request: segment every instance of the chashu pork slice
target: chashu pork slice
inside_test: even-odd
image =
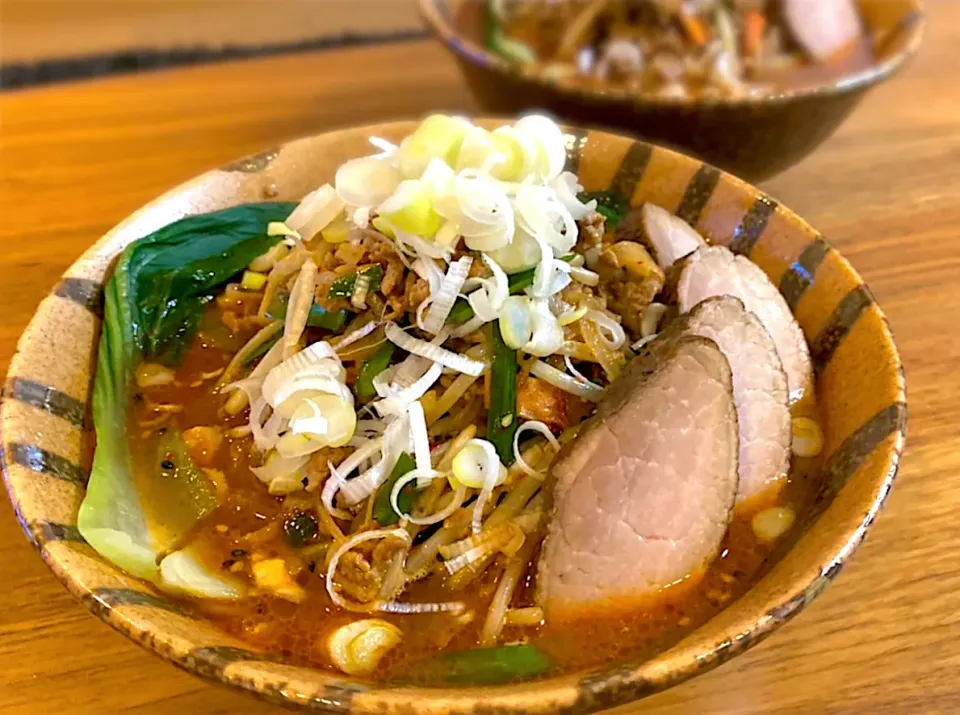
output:
[[[551,470],[554,509],[538,567],[538,598],[550,618],[576,617],[600,602],[624,604],[697,573],[714,559],[725,534],[737,491],[738,430],[730,366],[716,344],[702,337],[683,336],[678,339],[658,341],[651,351],[633,360],[601,400],[596,415],[585,423],[576,439],[564,447]]]
[[[781,11],[791,34],[809,56],[818,62],[825,62],[833,58],[841,57],[852,50],[857,42],[864,34],[857,5],[854,0],[783,0]]]
[[[639,208],[628,213],[617,225],[614,235],[614,242],[629,241],[639,243],[645,246],[663,270],[667,271],[678,261],[689,255],[706,243],[696,230],[679,217],[660,207],[650,203],[646,203]]]
[[[801,328],[794,318],[785,300],[764,272],[747,258],[734,254],[724,246],[710,246],[699,249],[687,259],[677,285],[677,298],[681,313],[686,313],[708,298],[727,295],[740,299],[747,310],[756,315],[773,340],[787,378],[790,402],[798,401],[812,386],[812,368],[808,346]]]
[[[739,299],[728,296],[708,298],[672,323],[662,337],[690,334],[705,337],[715,342],[728,360],[732,372],[733,390],[739,425],[739,484],[737,496],[738,503],[757,495],[770,486],[784,480],[789,467],[792,433],[787,380],[773,340],[756,316],[747,310]]]

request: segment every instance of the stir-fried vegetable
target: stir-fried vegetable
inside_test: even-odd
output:
[[[282,355],[284,359],[293,357],[299,348],[301,338],[306,327],[308,317],[314,305],[318,267],[312,258],[307,258],[300,267],[292,287],[284,322],[284,330],[282,340]]]
[[[310,307],[306,323],[307,327],[320,328],[335,332],[342,330],[350,314],[346,309],[332,311],[315,304]],[[278,291],[267,311],[267,317],[283,321],[286,315],[288,302],[290,297],[288,293]]]
[[[509,284],[509,291],[511,295],[519,294],[532,286],[536,275],[536,269],[530,269],[508,276]],[[577,256],[573,253],[562,256],[559,260],[569,263]]]
[[[348,274],[336,280],[329,290],[328,297],[332,299],[337,298],[343,298],[350,299],[353,295],[356,283],[359,275],[368,277],[369,281],[366,285],[367,291],[375,291],[379,289],[383,276],[383,270],[380,265],[376,264],[359,269],[358,272]]]
[[[114,273],[115,284],[119,292],[117,299],[126,303],[134,342],[140,353],[154,360],[176,363],[191,340],[197,324],[216,287],[224,283],[280,239],[266,235],[263,227],[266,219],[283,214],[293,205],[285,202],[242,205],[208,214],[188,217],[160,229],[128,246],[121,256]]]
[[[487,438],[494,446],[503,464],[509,466],[513,461],[513,438],[517,428],[516,402],[517,398],[516,386],[518,369],[517,353],[503,342],[498,323],[492,323],[489,327],[489,335],[492,347],[492,361],[490,377],[490,405],[487,424]]]
[[[508,275],[509,295],[515,295],[522,293],[533,285],[536,269],[532,268]],[[456,325],[464,324],[474,316],[474,308],[465,300],[459,299],[449,313],[448,321]],[[569,254],[564,256],[560,260],[569,263],[574,260],[577,254]]]
[[[422,329],[432,334],[436,334],[440,332],[467,278],[473,259],[469,257],[463,257],[452,263],[440,282],[437,291],[431,294],[429,309],[422,323],[418,322]]]
[[[423,661],[417,665],[419,675],[440,682],[465,685],[491,685],[532,678],[547,673],[552,667],[551,662],[543,652],[531,645],[513,645],[456,652]]]
[[[127,246],[105,288],[104,317],[93,396],[93,411],[98,444],[86,494],[78,515],[78,526],[85,539],[104,556],[130,573],[155,581],[159,580],[157,558],[162,545],[151,530],[144,506],[144,498],[135,480],[129,452],[126,415],[130,384],[136,364],[144,359],[176,362],[191,338],[214,289],[238,273],[280,239],[265,235],[268,222],[281,219],[291,210],[292,204],[269,203],[247,205],[179,220]],[[161,523],[166,518],[153,503],[150,509]],[[159,479],[159,473],[144,474],[144,479]]]
[[[536,55],[530,46],[506,35],[501,24],[497,18],[490,1],[483,4],[483,19],[484,37],[486,46],[507,60],[519,64],[531,63],[536,61]]]
[[[584,202],[594,200],[598,201],[596,211],[606,218],[606,226],[608,230],[614,228],[621,219],[626,215],[630,208],[628,201],[618,193],[613,191],[599,191],[595,192],[583,192],[578,195],[578,199]]]
[[[481,632],[481,645],[488,646],[495,644],[506,623],[507,612],[515,590],[519,583],[538,544],[536,539],[528,537],[524,541],[520,549],[513,557],[506,568],[491,602],[491,606]]]
[[[530,71],[542,70],[542,77],[585,84],[591,88],[603,83],[667,99],[738,97],[767,92],[793,79],[811,79],[803,70],[806,65],[832,66],[838,77],[868,64],[872,59],[856,0],[724,0],[595,0],[557,3],[516,0],[486,0],[481,18],[485,47],[508,62],[530,66]]]
[[[245,383],[247,388],[259,395],[252,405],[249,424],[257,448],[267,453],[264,466],[251,468],[256,476],[269,485],[271,492],[277,494],[289,493],[303,486],[303,470],[307,456],[327,447],[341,447],[352,438],[357,423],[353,396],[345,383],[346,374],[341,362],[329,343],[319,340],[272,367],[263,377],[251,377]]]
[[[231,600],[241,597],[243,590],[234,580],[214,573],[203,564],[196,554],[188,550],[181,550],[170,554],[163,559],[159,566],[160,582],[167,591],[200,598]]]
[[[319,526],[317,520],[311,514],[303,513],[299,513],[288,519],[284,522],[283,529],[287,541],[293,548],[298,548],[317,535],[319,531]]]
[[[314,304],[310,307],[310,311],[307,315],[307,328],[320,328],[334,332],[343,330],[343,326],[347,324],[347,319],[351,313],[343,307],[339,310],[328,310],[321,305]],[[290,300],[290,293],[277,293],[267,310],[267,317],[282,320],[287,316],[287,304]]]
[[[373,382],[375,378],[387,369],[395,351],[395,344],[386,341],[379,347],[374,355],[364,362],[354,386],[354,392],[357,397],[364,400],[373,398],[376,394]]]
[[[414,461],[407,453],[402,453],[398,458],[391,474],[378,490],[373,507],[373,517],[381,526],[391,526],[399,521],[401,515],[394,510],[391,501],[391,495],[394,487],[401,478],[414,470],[416,466]],[[405,514],[409,513],[417,496],[417,490],[412,482],[401,488],[398,498],[398,505]]]
[[[139,480],[142,496],[152,505],[146,522],[157,541],[160,551],[165,552],[177,547],[183,538],[198,521],[212,512],[217,505],[215,490],[188,454],[183,436],[178,429],[171,427],[165,430],[158,441],[156,462],[161,480]]]
[[[279,331],[275,336],[269,339],[258,347],[252,350],[240,360],[240,365],[245,366],[262,357],[279,341],[281,336]]]

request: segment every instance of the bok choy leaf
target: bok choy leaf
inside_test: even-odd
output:
[[[210,509],[208,497],[194,479],[164,480],[159,468],[138,470],[138,477],[155,481],[146,491],[190,489],[158,504],[142,495],[134,476],[127,431],[127,416],[133,373],[138,363],[146,359],[174,364],[181,358],[215,289],[238,273],[281,238],[267,236],[267,223],[283,220],[295,206],[290,203],[265,203],[243,205],[207,214],[184,218],[130,244],[122,253],[105,288],[105,307],[93,394],[93,409],[97,446],[86,495],[78,515],[78,528],[86,540],[103,556],[132,575],[159,582],[158,559],[175,534],[155,534],[150,524],[176,524],[176,532],[185,530]],[[195,502],[192,519],[168,512],[185,501]]]

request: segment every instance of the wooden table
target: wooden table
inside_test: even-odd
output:
[[[711,673],[644,702],[641,711],[655,713],[960,713],[960,379],[960,53],[960,2],[932,2],[929,37],[919,59],[894,82],[875,91],[835,137],[809,159],[765,187],[823,231],[866,278],[893,325],[907,368],[910,408],[908,453],[889,503],[854,562],[813,606],[756,649]],[[474,111],[475,107],[448,57],[433,44],[417,43],[269,59],[60,86],[0,96],[0,225],[3,320],[0,324],[0,364],[6,366],[19,335],[39,301],[80,252],[117,221],[164,190],[209,167],[296,136],[339,126],[440,110]],[[6,501],[0,513],[0,713],[262,714],[280,711],[241,695],[211,686],[171,667],[97,621],[59,585],[24,539]]]
[[[0,0],[0,62],[25,62],[112,52],[132,48],[164,48],[200,46],[215,48],[230,45],[260,45],[334,36],[345,33],[382,34],[421,28],[415,0],[242,0],[238,3],[218,0],[35,0]]]

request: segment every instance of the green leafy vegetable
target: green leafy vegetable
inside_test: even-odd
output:
[[[307,324],[308,327],[320,328],[336,332],[342,330],[350,314],[348,310],[342,309],[335,311],[330,311],[318,305],[313,305],[308,313]]]
[[[319,533],[319,526],[315,517],[310,514],[304,513],[299,513],[285,521],[283,527],[286,540],[293,548],[300,548],[308,541]]]
[[[390,475],[377,491],[373,509],[373,516],[381,526],[393,525],[399,521],[400,516],[393,508],[391,501],[391,495],[394,487],[400,478],[414,469],[416,465],[413,459],[407,453],[401,453]],[[397,499],[398,505],[404,513],[408,514],[418,493],[412,481],[401,489]]]
[[[463,298],[458,298],[455,303],[448,316],[448,322],[457,325],[463,324],[473,317],[474,313],[472,306]]]
[[[350,298],[353,294],[355,284],[357,277],[357,273],[352,273],[341,277],[336,280],[331,287],[328,293],[328,298]],[[379,289],[383,275],[383,268],[378,264],[374,264],[360,269],[361,274],[369,277],[370,281],[368,288],[368,292],[373,292]]]
[[[232,600],[240,598],[246,590],[244,586],[229,575],[220,572],[205,564],[201,555],[194,549],[188,548],[171,553],[164,557],[159,567],[161,581],[165,590],[199,598]]]
[[[483,19],[484,40],[487,48],[512,63],[523,64],[536,62],[536,55],[532,48],[527,44],[507,36],[504,32],[502,25],[493,7],[493,0],[488,0],[483,6]]]
[[[611,229],[629,212],[630,208],[628,201],[618,193],[613,191],[598,191],[596,192],[583,192],[578,195],[578,199],[585,203],[591,200],[597,200],[597,212],[602,214],[606,220],[606,229]]]
[[[342,330],[351,312],[344,309],[330,311],[319,305],[312,305],[308,314],[307,323],[308,327],[320,328],[336,332]],[[289,294],[284,292],[278,292],[266,312],[267,317],[278,320],[283,320],[285,316],[289,299]]]
[[[605,227],[614,228],[619,223],[621,216],[617,214],[605,207],[598,205],[597,212],[604,216],[606,220]]]
[[[100,554],[131,574],[155,581],[160,578],[156,560],[167,542],[184,534],[156,534],[154,527],[157,523],[177,523],[164,504],[151,501],[146,494],[158,492],[164,478],[159,466],[134,476],[127,433],[127,411],[133,372],[138,362],[147,359],[176,363],[189,341],[214,289],[242,271],[253,260],[281,238],[266,236],[267,223],[284,219],[295,205],[288,203],[247,204],[217,212],[184,218],[130,244],[122,253],[105,288],[105,308],[93,394],[93,410],[97,441],[90,481],[78,517],[79,531]],[[206,509],[189,490],[197,485],[191,478],[166,481],[166,487],[192,503],[197,515]],[[150,503],[149,516],[143,505]]]
[[[374,378],[388,367],[395,351],[395,344],[386,341],[370,358],[363,363],[354,387],[354,393],[358,398],[366,400],[370,399],[376,395],[373,383]]]
[[[535,268],[531,268],[508,275],[509,294],[514,295],[519,294],[532,285],[535,277]],[[465,299],[458,298],[448,317],[448,321],[456,325],[460,325],[473,317],[474,313],[473,309]],[[559,259],[569,263],[575,258],[576,254],[570,253]]]
[[[217,505],[216,493],[209,481],[189,456],[181,431],[171,427],[165,429],[157,443],[155,465],[150,465],[159,471],[160,479],[141,479],[138,483],[144,501],[152,506],[148,515],[148,526],[164,552],[179,546],[182,537],[202,518],[213,512]]]
[[[476,685],[491,685],[533,678],[548,672],[553,665],[543,652],[531,645],[525,644],[462,651],[424,660],[417,664],[417,672],[419,677],[433,681],[439,681],[451,684]]]
[[[284,320],[289,302],[289,293],[277,291],[274,296],[270,304],[265,312],[266,317],[276,320]]]
[[[292,204],[265,204],[251,204],[179,220],[130,245],[120,257],[114,276],[126,284],[125,298],[130,315],[134,341],[141,354],[152,359],[176,361],[192,337],[194,329],[214,289],[241,271],[254,259],[281,239],[266,235],[265,220],[284,215]]]
[[[241,365],[246,366],[266,354],[280,339],[281,335],[278,334],[265,342],[259,347],[254,350],[241,361]]]
[[[516,385],[518,369],[517,352],[505,344],[501,334],[498,321],[494,321],[488,325],[492,348],[490,403],[487,426],[487,440],[493,444],[503,464],[509,466],[514,461],[513,442],[517,427],[517,394]]]

